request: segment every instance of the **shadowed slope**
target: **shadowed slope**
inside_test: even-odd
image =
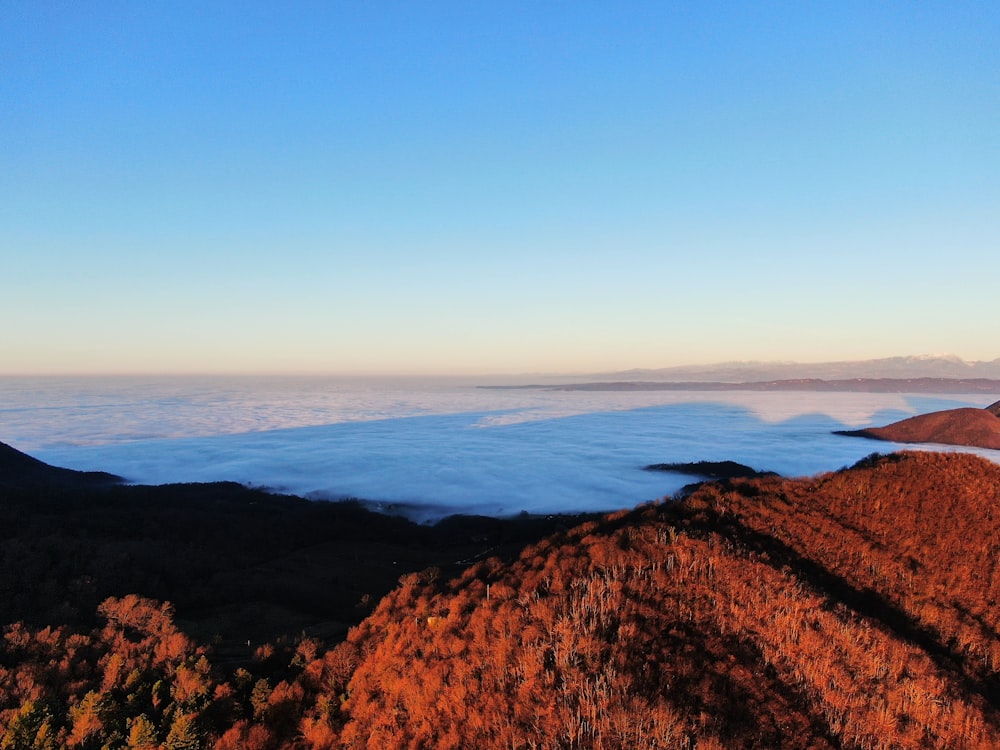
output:
[[[0,487],[56,487],[66,489],[91,487],[121,483],[123,478],[104,472],[83,472],[52,466],[19,451],[4,443],[0,443]]]
[[[516,556],[524,544],[579,522],[583,517],[552,516],[509,519],[453,516],[432,527],[368,510],[356,502],[317,502],[250,489],[231,482],[150,486],[117,484],[113,475],[55,468],[0,443],[0,625],[18,620],[34,624],[89,625],[98,604],[106,597],[134,594],[173,602],[185,626],[206,639],[219,636],[230,642],[257,642],[310,629],[341,636],[395,586],[401,574],[436,564],[456,575],[468,562],[488,555]]]

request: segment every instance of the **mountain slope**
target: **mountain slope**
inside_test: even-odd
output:
[[[346,690],[344,747],[469,746],[792,748],[999,747],[997,672],[1000,661],[1000,572],[996,564],[1000,533],[1000,468],[973,456],[905,455],[871,460],[851,470],[807,480],[755,479],[706,484],[684,501],[648,507],[583,526],[530,548],[511,566],[485,562],[449,584],[409,576],[350,637],[349,645],[360,662]]]
[[[202,748],[214,750],[332,750],[336,748],[751,748],[888,750],[898,748],[1000,748],[1000,466],[968,454],[905,453],[870,457],[847,469],[806,479],[735,477],[697,485],[686,496],[587,521],[523,548],[518,557],[486,559],[450,577],[437,567],[400,576],[398,586],[338,644],[303,635],[236,653],[231,644],[199,645],[181,631],[171,605],[132,595],[107,598],[97,607],[98,621],[87,630],[5,623],[0,643],[0,747],[69,747]],[[329,511],[301,500],[245,496],[252,511],[267,510],[266,529],[252,550],[271,558],[280,539],[310,530],[322,537],[338,526],[319,523]],[[164,501],[120,486],[107,510],[133,514],[129,527]],[[204,526],[205,515],[190,515],[240,487],[200,486],[176,531]],[[354,545],[345,573],[370,565],[386,553],[383,530],[370,538],[370,552]],[[5,549],[24,561],[24,523],[6,523]],[[58,508],[89,507],[102,493],[75,492]],[[231,534],[249,539],[232,520],[242,504],[225,505]],[[275,586],[291,586],[304,571],[295,563]],[[209,566],[186,573],[187,585],[213,576]],[[99,529],[77,515],[71,524],[89,536]],[[430,530],[403,524],[396,532],[421,536]],[[473,528],[464,520],[451,528],[462,535]],[[195,548],[196,536],[186,538],[185,559]],[[331,596],[334,582],[309,594]],[[336,546],[360,535],[354,525]]]
[[[935,443],[994,449],[1000,449],[1000,418],[989,409],[996,408],[996,404],[985,409],[962,408],[939,411],[908,418],[886,426],[839,432],[839,434],[903,443]]]
[[[83,472],[52,466],[19,451],[0,441],[0,487],[56,487],[66,489],[90,487],[120,483],[123,478],[104,472]]]

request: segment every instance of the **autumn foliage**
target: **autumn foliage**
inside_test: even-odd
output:
[[[0,646],[0,748],[91,748],[317,750],[340,748],[993,748],[1000,747],[1000,566],[1000,467],[972,455],[906,453],[867,459],[851,469],[799,480],[765,477],[702,484],[688,495],[586,523],[525,548],[516,560],[485,559],[452,579],[434,568],[406,574],[366,619],[337,644],[300,636],[259,649],[256,659],[237,665],[180,632],[170,605],[137,596],[110,598],[100,605],[101,626],[89,631],[7,625]]]
[[[973,408],[958,408],[917,415],[885,426],[841,432],[841,434],[905,443],[937,443],[995,449],[1000,449],[1000,422],[995,404],[985,409]]]

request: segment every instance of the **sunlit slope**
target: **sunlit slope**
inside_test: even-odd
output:
[[[729,489],[706,485],[686,502],[687,509],[733,527],[760,546],[781,550],[778,556],[796,569],[799,576],[827,589],[839,587],[837,594],[853,607],[889,623],[899,633],[937,655],[940,661],[958,666],[971,680],[967,686],[985,694],[993,703],[1000,703],[998,672],[1000,665],[1000,608],[996,605],[1000,589],[1000,465],[967,454],[933,454],[913,452],[866,460],[853,469],[801,481],[762,480],[735,484]]]
[[[903,443],[935,443],[968,446],[990,449],[1000,449],[1000,420],[991,409],[996,410],[995,404],[987,409],[969,408],[960,408],[934,412],[915,416],[885,426],[844,432],[849,435]]]
[[[1000,746],[995,682],[1000,655],[995,595],[1000,467],[970,455],[903,454],[809,480],[751,479],[704,485],[684,501],[647,507],[582,526],[527,549],[515,563],[483,562],[448,584],[428,574],[408,576],[325,662],[327,669],[345,676],[344,663],[357,664],[337,712],[321,696],[310,715],[341,729],[341,741],[348,747],[527,747],[990,748]]]

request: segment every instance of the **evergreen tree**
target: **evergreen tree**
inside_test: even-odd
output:
[[[8,724],[7,729],[0,740],[0,750],[53,750],[57,747],[55,733],[52,727],[52,714],[42,702],[33,700],[26,700]]]
[[[130,750],[154,750],[158,747],[158,743],[156,735],[156,728],[152,721],[144,714],[134,718],[130,724],[130,729],[127,747]]]
[[[197,718],[195,714],[178,713],[172,724],[165,743],[166,750],[200,750],[202,743],[201,733],[197,725]]]

